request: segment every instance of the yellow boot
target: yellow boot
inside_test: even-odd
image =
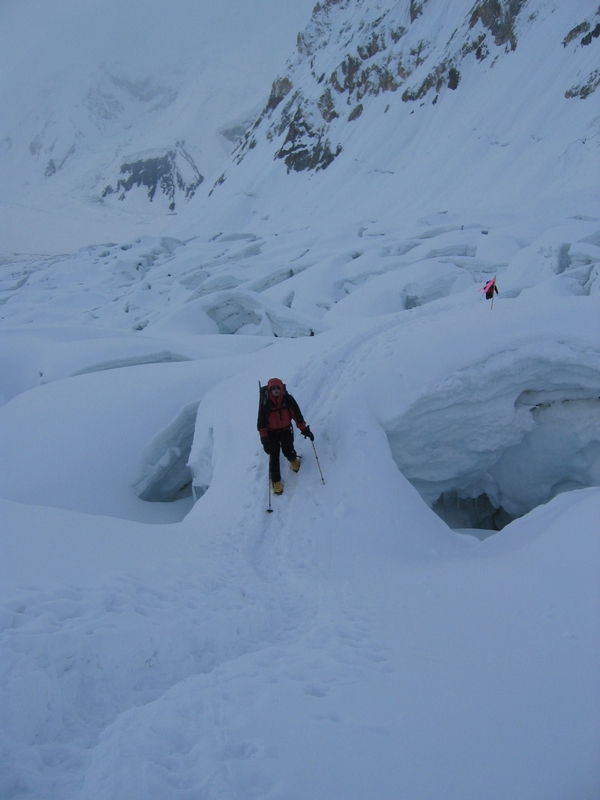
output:
[[[275,481],[277,482],[273,482],[273,489],[275,494],[280,495],[283,493],[283,485],[281,481]]]
[[[290,460],[290,465],[291,469],[295,472],[298,472],[300,468],[300,460],[297,458],[291,461]]]

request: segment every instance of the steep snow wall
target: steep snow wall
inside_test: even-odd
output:
[[[456,372],[450,380],[422,399],[396,423],[387,428],[394,461],[431,505],[444,493],[453,492],[465,499],[486,495],[496,508],[503,508],[512,517],[524,514],[562,491],[600,484],[600,371],[580,363],[567,352],[553,354],[542,343],[514,361],[513,354],[495,353],[488,359]]]

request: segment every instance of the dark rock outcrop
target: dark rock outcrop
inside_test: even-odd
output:
[[[508,44],[511,50],[516,49],[517,41],[514,27],[516,19],[525,4],[526,0],[480,0],[471,13],[470,26],[474,27],[478,21],[494,35],[494,43],[498,46]]]
[[[124,200],[128,192],[134,188],[143,186],[148,189],[148,197],[151,202],[159,190],[170,200],[169,209],[174,211],[177,196],[180,195],[187,199],[191,198],[204,179],[197,168],[191,156],[186,150],[183,143],[177,142],[174,148],[161,153],[144,155],[124,162],[120,168],[120,176],[115,187],[107,185],[101,194],[103,198],[115,193],[119,194],[119,200]]]

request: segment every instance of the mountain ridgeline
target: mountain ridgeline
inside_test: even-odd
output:
[[[234,157],[239,164],[263,136],[275,147],[275,158],[283,160],[288,171],[324,170],[344,151],[344,143],[353,124],[374,125],[377,121],[365,113],[376,97],[386,95],[385,114],[392,104],[403,103],[409,116],[417,105],[442,103],[446,92],[469,91],[462,80],[463,72],[492,71],[498,60],[510,58],[521,45],[521,37],[528,31],[527,47],[541,46],[535,30],[540,20],[553,12],[552,4],[542,0],[466,0],[450,3],[446,0],[378,0],[327,0],[316,5],[307,28],[298,35],[297,50],[287,66],[286,73],[275,80],[265,109],[245,135]],[[567,49],[574,64],[590,45],[600,48],[600,7],[591,11],[554,44],[555,50]],[[600,86],[600,70],[583,68],[585,79],[567,85],[556,97],[556,103],[588,98]]]

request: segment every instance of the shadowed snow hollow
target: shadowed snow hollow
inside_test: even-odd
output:
[[[576,323],[555,310],[556,327],[563,334],[550,339],[543,329],[552,324],[552,310],[544,323],[535,313],[525,342],[520,336],[499,350],[493,328],[458,332],[454,325],[452,340],[457,352],[474,352],[469,335],[481,336],[492,348],[486,353],[480,350],[478,360],[450,371],[447,364],[435,385],[421,391],[402,415],[383,423],[396,464],[426,500],[453,527],[503,528],[506,523],[567,490],[600,485],[600,362],[593,334],[594,318],[584,316]]]

